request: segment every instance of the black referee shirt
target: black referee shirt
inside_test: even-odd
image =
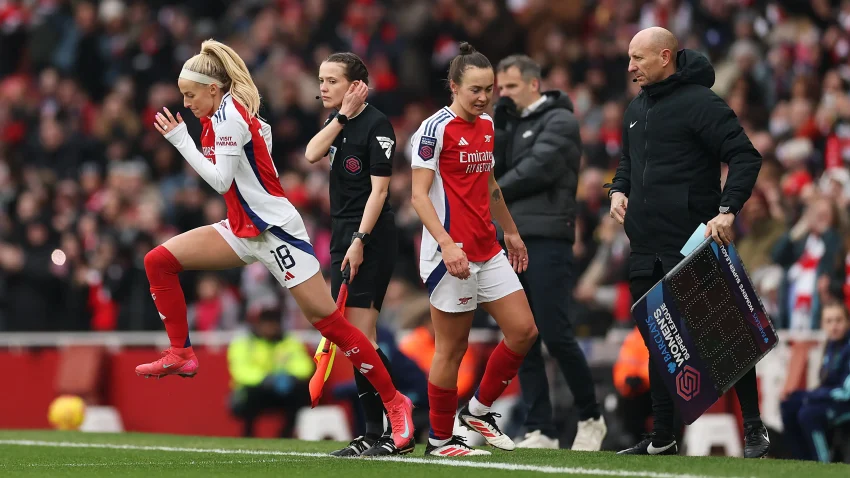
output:
[[[329,157],[331,165],[330,178],[330,198],[331,216],[335,218],[361,218],[372,189],[370,176],[391,176],[396,137],[392,126],[388,118],[376,108],[368,104],[360,114],[350,119],[335,139],[329,151]],[[383,206],[382,214],[391,210],[388,197]],[[336,111],[326,120],[325,126],[337,115]]]

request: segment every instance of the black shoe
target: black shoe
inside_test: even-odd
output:
[[[360,436],[351,441],[348,446],[330,453],[331,456],[342,457],[358,457],[375,444],[376,441]]]
[[[515,443],[505,434],[500,429],[495,419],[501,417],[501,414],[490,412],[484,415],[478,416],[471,414],[468,403],[458,414],[459,421],[463,426],[471,431],[481,434],[489,445],[507,451],[513,451],[516,447]]]
[[[655,434],[650,434],[643,440],[633,447],[618,452],[617,455],[678,455],[678,449],[676,441],[673,439],[660,440],[655,438]]]
[[[373,446],[363,452],[361,456],[366,457],[400,455],[408,454],[414,451],[415,447],[415,441],[411,440],[407,445],[400,449],[396,447],[391,436],[382,436]]]
[[[745,446],[744,455],[745,458],[764,458],[767,454],[769,450],[770,444],[768,432],[766,428],[763,424],[759,423],[745,426],[744,435]]]

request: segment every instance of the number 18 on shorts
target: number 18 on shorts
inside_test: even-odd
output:
[[[258,261],[262,262],[275,277],[281,285],[291,288],[305,281],[320,271],[320,266],[306,232],[303,222],[300,217],[296,216],[283,227],[273,226],[258,236],[251,238],[240,238],[234,235],[228,225],[226,220],[213,225],[216,229],[246,264],[251,264]]]

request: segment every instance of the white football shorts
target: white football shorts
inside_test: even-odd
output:
[[[275,277],[281,285],[291,288],[305,281],[320,271],[320,264],[316,257],[304,224],[302,218],[296,214],[284,226],[273,226],[256,237],[250,238],[241,238],[234,235],[227,219],[212,225],[216,229],[245,263],[251,264],[260,260]]]
[[[429,260],[420,259],[420,276],[427,286],[430,297],[430,303],[439,310],[450,313],[466,312],[475,310],[479,304],[495,301],[523,288],[517,275],[510,264],[504,250],[487,261],[483,262],[470,262],[470,275],[468,279],[462,280],[449,274],[445,265],[442,260],[442,254],[438,252]]]

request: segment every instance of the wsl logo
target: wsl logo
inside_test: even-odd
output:
[[[677,394],[686,401],[689,401],[700,393],[700,372],[689,365],[686,365],[679,373],[676,378],[676,384]]]
[[[361,172],[363,168],[361,160],[355,156],[350,156],[345,159],[343,163],[343,167],[348,173],[352,175],[356,175]]]

